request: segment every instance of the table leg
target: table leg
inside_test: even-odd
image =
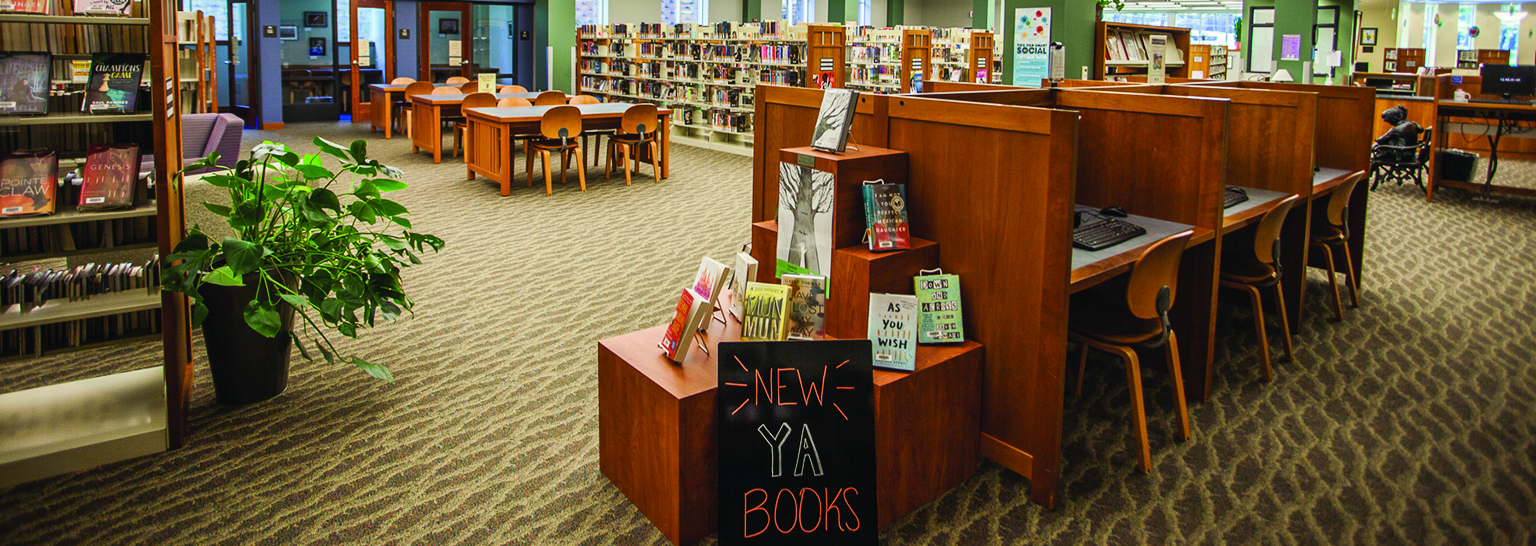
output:
[[[661,136],[662,140],[661,153],[662,172],[661,175],[663,179],[669,178],[670,142],[670,128],[672,124],[670,120],[671,114],[668,114],[662,118],[662,132]]]
[[[434,105],[431,109],[431,117],[432,124],[430,148],[433,154],[433,160],[434,164],[441,164],[441,147],[442,138],[441,107]]]
[[[1447,128],[1445,124],[1446,118],[1439,115],[1436,109],[1435,128],[1436,133],[1432,139],[1431,152],[1432,158],[1441,150],[1445,150],[1445,146],[1448,141],[1447,134]],[[1426,190],[1426,202],[1431,202],[1438,185],[1439,179],[1438,167],[1430,169],[1428,186]]]

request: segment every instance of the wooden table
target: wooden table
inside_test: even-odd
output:
[[[1441,99],[1435,102],[1435,132],[1431,146],[1431,158],[1452,144],[1448,131],[1451,118],[1466,118],[1499,124],[1515,121],[1536,121],[1536,106],[1519,104],[1477,103]],[[1484,183],[1441,180],[1437,169],[1431,168],[1426,197],[1426,201],[1430,201],[1438,187],[1445,186],[1471,191],[1523,196],[1536,196],[1536,189],[1492,184],[1492,176],[1496,173],[1498,161],[1498,144],[1502,134],[1501,128],[1490,136],[1488,159],[1492,170],[1484,171]],[[1472,173],[1475,180],[1479,173]]]
[[[1257,222],[1284,199],[1291,195],[1282,192],[1246,187],[1241,187],[1248,195],[1248,200],[1228,208],[1223,209],[1223,217],[1222,236]]]
[[[467,147],[466,157],[467,177],[472,180],[478,172],[500,183],[502,196],[510,195],[510,188],[514,173],[514,156],[511,142],[514,135],[536,133],[542,117],[552,106],[505,108],[472,108],[464,110],[469,123],[465,139],[477,142],[497,144]],[[624,112],[632,103],[603,103],[575,105],[581,111],[584,130],[612,129],[618,127]],[[660,122],[660,177],[664,179],[669,176],[671,109],[658,107]]]
[[[1123,220],[1139,225],[1147,230],[1145,234],[1112,246],[1094,252],[1074,247],[1071,256],[1071,274],[1068,293],[1075,293],[1102,283],[1120,274],[1130,271],[1136,261],[1150,245],[1186,230],[1192,230],[1198,235],[1205,234],[1208,241],[1211,230],[1137,215],[1130,215]],[[1098,210],[1079,205],[1077,210]],[[1191,237],[1190,245],[1196,244]]]
[[[396,95],[402,95],[409,84],[370,84],[369,88],[371,91],[370,100],[373,105],[370,127],[370,132],[376,132],[382,128],[384,130],[386,139],[391,138],[392,132],[391,114]],[[433,84],[438,87],[446,87],[452,85],[443,83]]]
[[[449,115],[457,115],[461,105],[468,95],[460,93],[456,94],[424,94],[411,97],[412,117],[412,154],[426,148],[433,153],[434,163],[440,163],[442,152],[442,120],[445,112]],[[532,101],[541,93],[535,92],[523,93],[494,93],[495,99],[514,98],[521,98]]]

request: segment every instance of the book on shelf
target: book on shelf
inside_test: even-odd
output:
[[[846,89],[826,89],[823,94],[811,147],[820,150],[837,153],[845,152],[855,112],[859,92]]]
[[[29,14],[49,14],[49,0],[0,0],[0,12],[26,13]]]
[[[58,155],[50,150],[37,151],[19,151],[6,154],[0,161],[0,217],[42,214],[52,214],[55,210],[56,202]]]
[[[781,341],[785,339],[787,321],[789,287],[784,285],[752,282],[748,282],[745,289],[744,300],[744,316],[742,320],[741,341]]]
[[[49,54],[42,52],[0,52],[0,114],[40,115],[48,112],[51,59]]]
[[[868,320],[867,336],[871,341],[874,366],[903,371],[913,371],[915,367],[916,348],[918,339],[918,300],[916,296],[893,294],[871,293]]]
[[[74,13],[78,15],[123,15],[127,13],[132,3],[130,0],[74,0]]]
[[[90,75],[90,70],[91,62],[88,60],[69,60],[70,68],[70,83],[88,83]]]
[[[886,183],[882,180],[864,182],[863,188],[868,246],[871,251],[889,251],[910,249],[908,218],[906,207],[904,185]]]
[[[91,263],[63,269],[47,269],[35,267],[28,271],[14,270],[0,277],[0,308],[11,314],[25,314],[45,305],[63,305],[91,299],[96,296],[136,293],[151,296],[158,294],[160,273],[159,256],[155,256],[145,263]],[[60,349],[131,336],[152,334],[160,331],[159,309],[146,310],[51,323],[25,328],[7,330],[0,334],[0,356],[31,355],[39,355],[47,350]]]
[[[989,75],[989,71],[986,69],[976,69],[975,83],[990,83]]]
[[[80,111],[94,114],[103,113],[117,113],[134,112],[136,106],[146,55],[139,53],[99,53],[93,55],[90,78],[86,86],[85,98]]]
[[[825,316],[827,289],[827,277],[815,275],[790,275],[782,276],[783,285],[789,288],[786,337],[792,340],[820,340],[825,338]]]
[[[923,92],[923,83],[924,73],[919,70],[913,70],[910,78],[909,87],[909,93],[915,94],[919,94]]]
[[[731,268],[720,262],[708,257],[703,257],[695,275],[691,290],[702,298],[703,312],[707,315],[712,315],[717,304],[719,296],[731,272]],[[700,329],[708,326],[707,322],[699,324]]]
[[[686,357],[688,350],[693,343],[693,336],[700,323],[707,320],[707,298],[695,293],[690,287],[683,290],[672,320],[659,346],[667,357],[676,362],[682,362]]]
[[[958,275],[946,274],[939,271],[935,274],[924,274],[914,277],[915,294],[919,302],[919,343],[926,344],[964,342],[963,317],[961,302],[961,293]]]
[[[1123,61],[1127,60],[1127,55],[1118,32],[1112,30],[1106,33],[1106,60],[1117,61]]]
[[[758,261],[746,252],[738,252],[731,276],[730,287],[732,294],[730,313],[739,320],[743,318],[744,302],[744,295],[746,284],[756,277]]]
[[[84,211],[131,207],[134,203],[134,191],[138,173],[140,150],[137,144],[96,144],[89,147],[76,209]]]

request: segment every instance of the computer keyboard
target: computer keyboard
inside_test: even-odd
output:
[[[1501,104],[1524,105],[1528,106],[1533,105],[1533,101],[1521,100],[1485,99],[1477,99],[1473,98],[1468,100],[1469,103]]]
[[[1109,218],[1085,224],[1075,229],[1073,233],[1073,243],[1076,247],[1092,251],[1098,250],[1112,246],[1146,233],[1145,228],[1130,222],[1113,218]]]
[[[1223,209],[1228,208],[1246,201],[1250,198],[1242,188],[1231,186],[1227,186],[1224,195],[1224,200]]]

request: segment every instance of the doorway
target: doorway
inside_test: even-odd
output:
[[[465,38],[472,22],[470,4],[466,2],[449,2],[429,1],[419,3],[419,59],[418,64],[419,80],[439,83],[456,76],[473,79],[472,71],[474,47],[465,47]]]
[[[336,121],[340,119],[346,96],[340,93],[342,84],[337,64],[339,48],[346,56],[351,50],[338,41],[336,0],[291,0],[280,3],[279,11],[283,24],[279,29],[280,45],[283,118],[285,122]]]
[[[226,17],[222,19],[226,24],[226,41],[222,45],[225,55],[224,63],[226,68],[221,74],[219,79],[226,87],[219,95],[228,105],[225,110],[241,118],[245,127],[260,128],[258,109],[253,106],[258,103],[254,96],[256,90],[250,83],[259,80],[256,73],[258,69],[249,49],[250,42],[249,38],[254,32],[254,23],[251,17],[250,3],[245,0],[236,0],[228,3]]]
[[[390,35],[390,28],[394,26],[393,3],[387,0],[352,0],[350,8],[349,36],[353,37],[348,46],[351,68],[348,82],[350,89],[350,112],[352,123],[364,122],[372,118],[372,102],[369,86],[373,84],[388,83],[394,76],[395,45]]]

